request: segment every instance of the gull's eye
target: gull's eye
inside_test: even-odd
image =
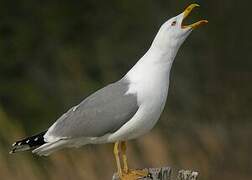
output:
[[[175,26],[176,25],[176,21],[173,21],[171,24],[171,26]]]

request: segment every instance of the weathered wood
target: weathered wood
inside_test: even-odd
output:
[[[197,178],[199,174],[198,172],[189,170],[180,170],[177,177],[177,180],[197,180]]]
[[[148,168],[142,169],[148,172],[148,176],[147,177],[143,177],[136,179],[139,180],[172,180],[171,175],[171,173],[172,171],[170,167],[164,167],[160,168]],[[189,170],[180,170],[178,173],[176,180],[197,180],[197,178],[199,174],[198,172]],[[118,173],[115,173],[112,178],[112,180],[120,180],[117,174]],[[128,180],[136,180],[129,177],[126,177],[123,179]]]

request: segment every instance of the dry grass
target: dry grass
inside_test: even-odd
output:
[[[178,129],[174,135],[170,137],[165,133],[156,128],[150,133],[139,139],[128,143],[128,150],[129,162],[132,168],[151,167],[156,167],[169,165],[175,168],[186,168],[200,171],[202,179],[220,179],[224,180],[241,179],[251,179],[251,158],[250,154],[251,150],[251,145],[248,138],[251,137],[251,125],[235,126],[231,129],[227,129],[221,124],[217,126],[201,125],[196,125],[189,127],[190,131],[183,131],[183,129]],[[0,135],[1,139],[0,156],[0,170],[1,178],[11,180],[41,180],[46,179],[51,180],[62,179],[60,180],[81,179],[111,179],[112,175],[115,170],[115,164],[112,152],[113,144],[88,146],[78,149],[66,149],[53,154],[48,157],[37,157],[28,152],[11,155],[8,154],[9,147],[12,141],[18,137],[26,136],[21,126],[8,118],[3,112],[0,112]]]

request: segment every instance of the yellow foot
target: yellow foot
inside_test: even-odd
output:
[[[123,172],[122,175],[121,180],[140,180],[144,178],[149,176],[149,174],[147,170],[129,170],[128,173]]]

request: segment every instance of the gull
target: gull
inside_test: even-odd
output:
[[[145,176],[146,172],[139,170],[130,170],[128,167],[126,152],[126,141],[137,138],[145,134],[151,130],[157,122],[164,108],[167,97],[169,86],[170,71],[176,55],[179,49],[192,30],[208,22],[207,20],[201,20],[190,25],[184,25],[183,21],[198,4],[191,4],[180,14],[168,20],[162,24],[149,49],[127,73],[118,81],[110,84],[95,92],[86,98],[79,104],[71,108],[64,114],[51,126],[47,130],[33,136],[25,138],[14,143],[10,153],[29,150],[36,154],[46,156],[57,150],[67,147],[78,147],[91,144],[114,143],[114,153],[116,161],[118,176],[123,179],[128,176],[136,178]]]

